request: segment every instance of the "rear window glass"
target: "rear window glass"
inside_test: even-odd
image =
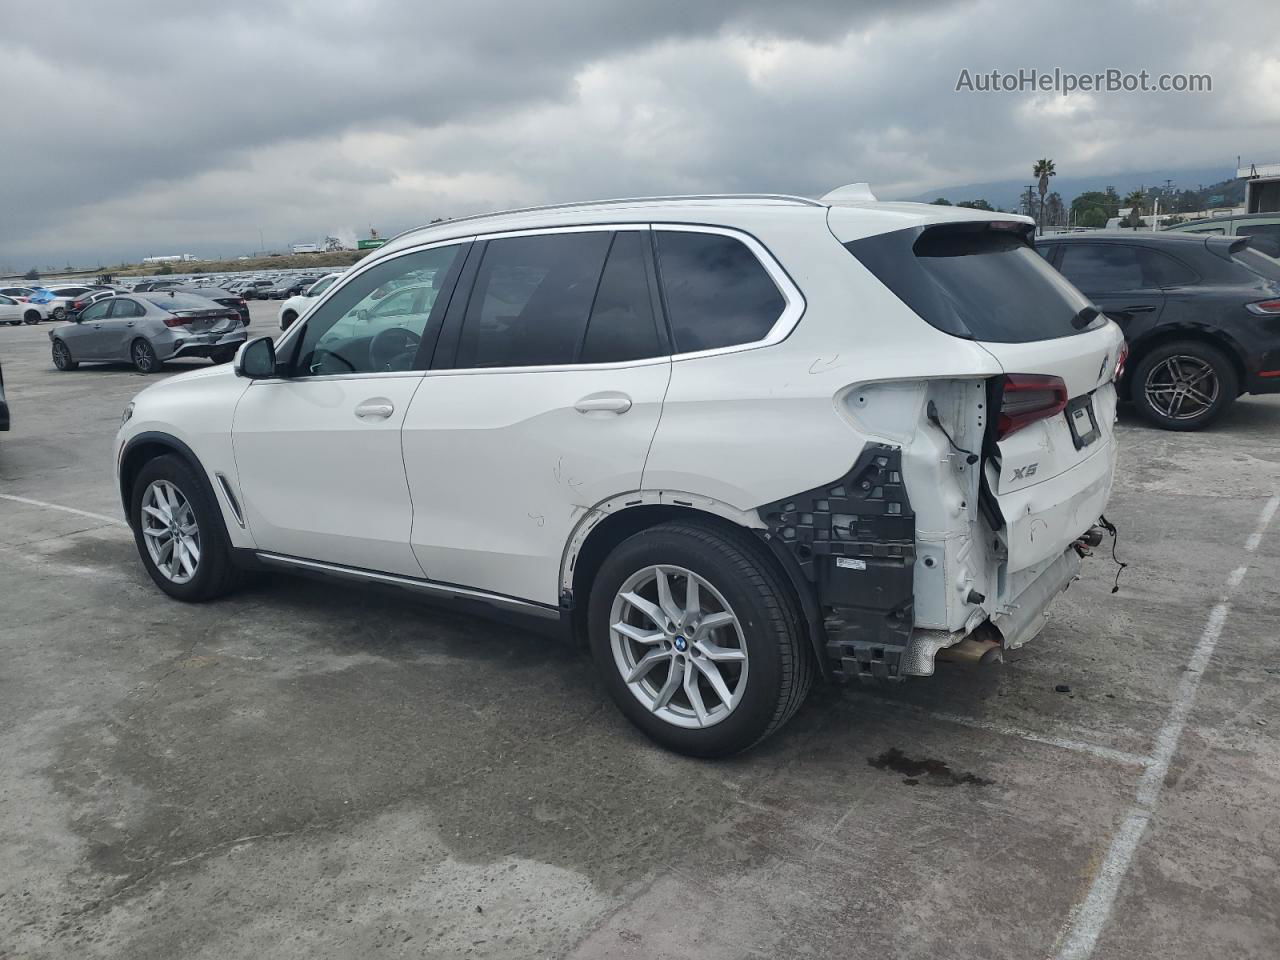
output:
[[[144,298],[166,310],[172,311],[178,310],[217,309],[218,305],[208,298],[194,294],[159,292],[144,294]]]
[[[1233,255],[1233,259],[1253,272],[1271,281],[1280,281],[1280,261],[1249,246]]]
[[[992,342],[1028,342],[1069,336],[1105,323],[1085,298],[1016,233],[965,224],[928,228],[909,228],[845,243],[846,248],[883,283],[925,321],[936,328],[957,337]]]

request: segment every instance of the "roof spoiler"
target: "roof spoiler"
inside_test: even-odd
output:
[[[1233,256],[1248,247],[1252,239],[1252,235],[1237,235],[1219,236],[1211,235],[1206,237],[1206,248],[1225,260],[1231,260]]]
[[[850,205],[877,201],[867,182],[858,182],[839,187],[822,196],[820,202],[829,206],[840,205]]]

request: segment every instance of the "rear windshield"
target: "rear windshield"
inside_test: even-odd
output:
[[[143,298],[169,311],[192,310],[213,310],[218,309],[218,305],[208,298],[194,294],[159,292],[143,294]]]
[[[1271,281],[1280,281],[1280,261],[1249,246],[1233,254],[1233,259],[1253,272]]]
[[[1071,336],[1105,323],[1105,318],[1018,233],[981,224],[950,224],[927,228],[909,228],[845,243],[846,248],[899,298],[929,324],[946,333],[968,339],[995,342],[1027,342]]]

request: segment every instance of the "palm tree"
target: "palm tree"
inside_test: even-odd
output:
[[[1130,226],[1135,230],[1141,223],[1142,208],[1146,199],[1144,190],[1140,189],[1131,192],[1128,196],[1125,197],[1124,203],[1131,208],[1130,213],[1128,218]]]
[[[1056,175],[1054,161],[1050,159],[1039,159],[1033,167],[1033,176],[1038,177],[1038,190],[1040,198],[1040,233],[1043,234],[1043,227],[1045,199],[1049,184],[1049,178]]]

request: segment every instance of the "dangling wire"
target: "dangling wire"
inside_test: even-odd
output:
[[[1113,594],[1117,593],[1119,589],[1119,580],[1121,574],[1128,564],[1119,560],[1116,553],[1118,541],[1118,532],[1116,527],[1103,516],[1099,518],[1100,525],[1111,534],[1113,542],[1111,551],[1113,560],[1117,565],[1117,570],[1115,579],[1115,583],[1111,592]]]

